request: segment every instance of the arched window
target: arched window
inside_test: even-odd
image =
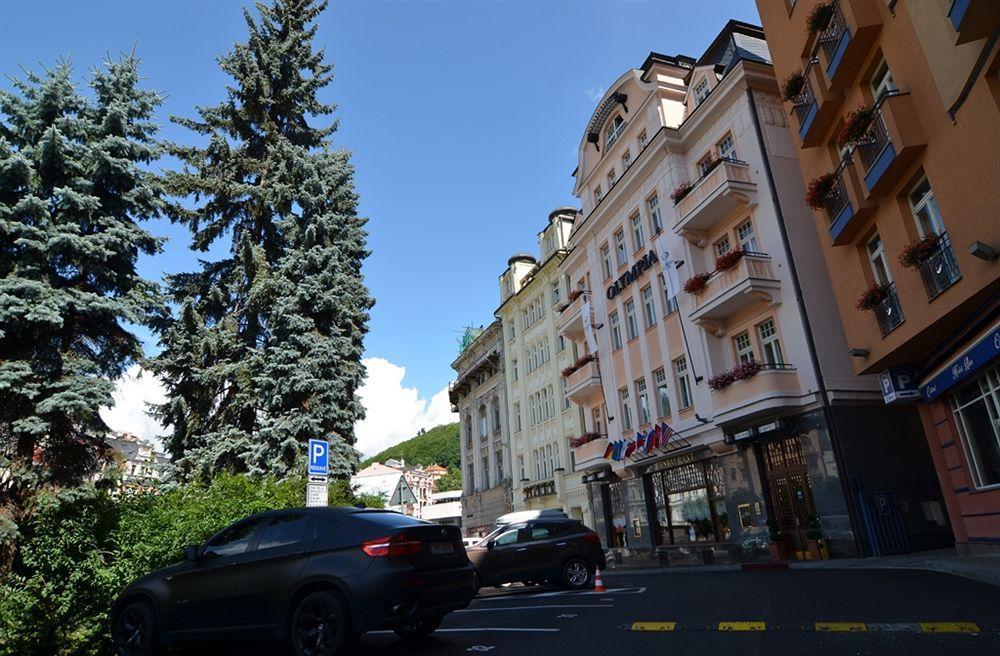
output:
[[[480,438],[486,438],[488,434],[488,420],[487,413],[485,405],[481,405],[479,409],[480,433]]]
[[[605,152],[614,144],[624,131],[627,124],[620,114],[612,119],[608,125],[605,135]]]

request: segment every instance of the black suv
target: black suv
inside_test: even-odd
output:
[[[548,580],[574,589],[587,587],[592,582],[595,568],[607,566],[599,535],[575,519],[540,518],[501,526],[479,543],[469,548],[467,553],[476,571],[476,587],[496,585],[509,582],[540,583]]]
[[[196,639],[235,637],[261,637],[288,640],[296,655],[333,656],[350,648],[364,631],[393,628],[401,637],[418,637],[433,632],[447,613],[468,605],[474,593],[473,574],[457,527],[433,524],[392,512],[351,508],[312,508],[265,512],[237,522],[210,538],[202,547],[187,547],[184,561],[141,578],[122,591],[111,612],[113,642],[119,656],[145,656],[155,654],[161,644]]]

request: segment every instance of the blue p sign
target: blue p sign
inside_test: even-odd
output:
[[[308,475],[323,476],[327,476],[329,467],[329,445],[327,441],[318,439],[310,439],[308,445]]]

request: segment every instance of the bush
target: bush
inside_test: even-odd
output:
[[[836,173],[825,173],[815,178],[809,182],[807,192],[805,199],[808,206],[814,210],[819,210],[823,209],[827,200],[832,196],[838,181]]]
[[[801,71],[797,71],[786,78],[782,84],[782,99],[792,102],[796,100],[802,91],[805,83],[805,79],[804,75]]]
[[[4,656],[86,656],[111,653],[107,619],[110,605],[123,588],[138,577],[182,559],[184,546],[200,543],[235,520],[263,510],[302,506],[305,494],[304,479],[257,479],[235,475],[218,475],[209,486],[198,482],[160,494],[149,493],[115,499],[105,491],[89,487],[40,494],[33,517],[20,530],[20,545],[11,574],[0,589],[0,653]],[[379,497],[354,495],[347,481],[335,481],[330,488],[330,505],[351,505],[361,502],[372,507],[383,507]]]

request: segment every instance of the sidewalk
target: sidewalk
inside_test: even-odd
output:
[[[953,548],[919,553],[872,558],[847,558],[816,561],[791,561],[779,563],[759,563],[743,565],[737,563],[712,565],[658,566],[648,559],[628,558],[622,563],[609,562],[607,572],[616,576],[643,575],[653,573],[689,573],[731,571],[756,568],[805,570],[816,569],[876,569],[880,570],[895,569],[921,570],[943,572],[994,585],[1000,586],[1000,555],[958,556]]]

